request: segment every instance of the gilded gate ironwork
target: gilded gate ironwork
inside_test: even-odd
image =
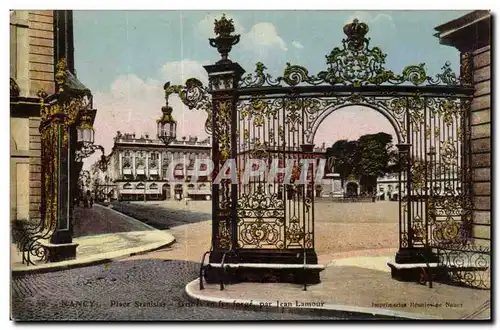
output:
[[[41,186],[42,190],[40,208],[41,218],[20,223],[14,230],[18,249],[22,254],[22,264],[33,265],[38,261],[48,260],[48,244],[65,244],[68,237],[57,237],[56,233],[71,233],[72,211],[72,199],[76,196],[77,182],[73,177],[75,169],[74,164],[76,153],[76,131],[71,129],[77,121],[82,121],[85,112],[91,105],[90,92],[82,87],[74,78],[68,70],[65,58],[61,58],[56,65],[55,80],[57,84],[57,94],[48,95],[43,89],[37,94],[40,99],[40,129],[42,150],[41,155],[42,179]]]
[[[268,170],[272,159],[278,159],[281,165],[291,161],[293,165],[291,184],[283,183],[283,175],[270,180],[267,171],[247,183],[230,184],[227,180],[213,186],[213,227],[211,261],[220,262],[222,254],[229,251],[239,257],[240,262],[255,260],[271,263],[273,259],[244,257],[248,251],[265,252],[267,256],[298,251],[308,255],[308,263],[316,263],[314,244],[314,174],[317,168],[313,167],[305,185],[294,183],[300,170],[298,162],[301,157],[310,157],[316,131],[324,119],[334,111],[348,106],[359,105],[371,108],[382,114],[393,126],[397,136],[400,161],[399,186],[399,251],[395,261],[402,263],[429,261],[438,257],[437,249],[446,246],[466,246],[471,244],[470,102],[473,94],[470,55],[462,61],[460,78],[454,74],[448,62],[442,68],[442,72],[433,77],[429,76],[423,63],[405,67],[400,75],[385,68],[386,55],[380,48],[371,46],[367,25],[356,20],[344,26],[345,39],[326,56],[327,69],[313,76],[305,67],[287,63],[282,76],[272,77],[263,63],[257,63],[254,72],[243,75],[240,66],[228,59],[228,53],[239,40],[240,35],[233,35],[234,29],[232,22],[224,17],[215,21],[216,38],[210,40],[210,45],[216,47],[223,58],[214,65],[205,67],[209,75],[209,86],[205,87],[198,79],[189,79],[184,86],[171,86],[190,109],[204,109],[208,114],[206,129],[212,136],[215,177],[222,168],[225,172],[224,161],[230,158],[236,160],[237,176],[240,180],[249,159],[262,160],[254,167],[263,166]],[[288,263],[301,263],[301,260],[287,260]]]
[[[42,183],[41,219],[38,221],[27,221],[19,225],[15,230],[17,238],[16,240],[19,251],[22,253],[22,262],[28,265],[34,265],[36,260],[43,260],[46,256],[46,250],[43,245],[44,241],[48,241],[52,234],[56,228],[56,221],[58,202],[58,189],[59,175],[58,171],[60,158],[61,149],[64,133],[62,129],[63,117],[57,115],[58,109],[54,109],[54,117],[51,117],[52,113],[48,108],[44,101],[47,96],[45,92],[40,92],[39,95],[41,102],[42,116],[41,120],[42,124],[40,128],[41,136],[41,142],[43,146],[41,157],[43,171],[48,174],[43,178]]]

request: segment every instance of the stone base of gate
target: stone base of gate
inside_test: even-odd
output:
[[[396,253],[395,262],[388,262],[388,265],[391,269],[391,277],[397,280],[404,281],[421,281],[429,276],[430,276],[434,279],[436,276],[436,271],[432,271],[438,268],[438,256],[429,249],[421,248],[402,248]],[[430,269],[430,275],[428,273]]]
[[[47,243],[43,243],[43,248],[45,249],[47,262],[57,262],[69,260],[72,260],[76,258],[76,249],[79,244],[75,243],[57,244]]]
[[[319,273],[326,268],[324,265],[319,265],[317,261],[317,256],[314,250],[306,250],[306,259],[304,264],[304,250],[286,250],[282,251],[267,249],[258,249],[252,250],[246,249],[244,250],[239,250],[238,253],[228,253],[224,259],[224,263],[221,263],[225,252],[212,252],[210,259],[210,263],[205,272],[205,281],[208,283],[220,283],[221,281],[225,283],[253,282],[268,283],[287,283],[310,284],[316,284],[320,283],[320,278]]]
[[[438,263],[423,263],[401,264],[390,262],[386,263],[391,269],[391,278],[401,281],[422,282],[428,281],[429,277],[436,281],[438,277],[437,275]]]
[[[395,262],[399,264],[425,263],[433,263],[438,262],[438,256],[429,249],[421,248],[400,248],[395,257]]]

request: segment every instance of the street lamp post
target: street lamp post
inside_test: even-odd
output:
[[[172,114],[173,109],[169,105],[168,101],[171,94],[175,92],[174,88],[168,81],[164,86],[165,94],[165,98],[166,104],[161,109],[162,115],[157,121],[157,137],[167,146],[172,142],[176,140],[176,133],[177,123]],[[146,202],[146,185],[145,187],[144,198]]]
[[[174,89],[168,81],[164,86],[165,94],[166,105],[161,108],[162,115],[157,121],[157,137],[166,145],[168,145],[176,139],[176,133],[177,123],[172,114],[173,109],[168,105],[169,97],[173,92],[174,94]]]

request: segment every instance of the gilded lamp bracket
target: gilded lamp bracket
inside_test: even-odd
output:
[[[40,132],[51,123],[55,122],[69,126],[73,125],[77,122],[83,111],[91,110],[92,106],[92,96],[89,90],[74,77],[67,67],[65,58],[61,58],[56,66],[55,81],[56,79],[56,93],[49,95],[44,90],[40,90],[37,94],[40,100],[41,112],[41,117]]]

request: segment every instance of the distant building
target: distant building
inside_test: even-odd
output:
[[[399,191],[400,185],[399,178],[398,174],[388,174],[384,176],[377,179],[377,200],[388,200],[397,201],[399,197]],[[405,192],[405,181],[402,182],[403,186],[401,187],[402,191],[402,196],[406,195]]]
[[[129,134],[124,134],[117,132],[111,154],[107,174],[116,187],[109,192],[111,199],[128,200],[163,200],[186,197],[211,199],[211,179],[207,177],[199,177],[195,183],[190,183],[194,168],[195,159],[210,159],[211,147],[210,139],[199,140],[195,137],[184,138],[177,140],[166,146],[162,141],[151,138],[147,134],[136,138],[135,133]],[[170,180],[168,170],[171,163],[179,158],[189,163],[188,167],[178,163],[173,172],[174,182]]]
[[[138,137],[134,134],[123,134],[117,131],[106,176],[109,181],[105,183],[106,187],[112,182],[113,188],[107,190],[109,198],[123,200],[166,200],[176,198],[190,197],[200,199],[211,199],[211,182],[212,178],[207,176],[198,178],[196,183],[191,183],[191,178],[194,173],[194,164],[196,159],[211,159],[211,142],[209,138],[200,141],[195,137],[184,138],[173,142],[166,147],[160,140],[150,138],[148,135]],[[285,167],[283,150],[270,147],[257,147],[238,150],[237,163],[240,193],[250,194],[258,189],[258,183],[263,182],[261,188],[263,193],[276,193],[279,198],[283,198],[284,189],[291,189],[286,194],[289,198],[302,192],[292,185],[285,187],[279,183],[284,179],[284,174],[278,174],[273,181],[269,182],[267,177],[271,162],[276,158],[280,159],[279,167]],[[339,174],[329,172],[327,161],[320,183],[315,183],[313,190],[309,189],[306,194],[318,197],[330,197],[339,198],[349,196],[359,196],[362,190],[358,178],[351,176],[345,180],[343,186]],[[398,174],[388,174],[377,179],[376,194],[376,200],[398,201],[401,187],[401,195],[406,196],[406,186],[404,176],[400,183]],[[286,151],[288,159],[300,159],[304,158],[315,159],[308,175],[316,175],[321,159],[325,159],[326,149],[324,144],[320,147],[313,148],[312,152],[304,152],[301,147],[288,147]],[[267,169],[259,176],[251,177],[248,183],[243,183],[243,177],[248,159],[260,159],[265,161]],[[168,167],[174,161],[181,159],[190,164],[185,167],[178,163],[173,172],[174,183],[169,178]],[[300,175],[300,170],[296,161],[294,175]],[[435,185],[440,186],[440,193],[444,192],[444,187],[436,182]]]
[[[403,175],[399,183],[399,174],[388,174],[377,179],[377,200],[385,200],[398,201],[400,192],[402,197],[406,196],[406,180]],[[427,178],[427,186],[429,187],[433,186],[432,193],[436,195],[442,195],[453,192],[457,194],[460,189],[460,181],[455,171],[448,171],[439,175],[439,177],[433,177],[431,182],[431,178]],[[422,194],[425,194],[424,189],[417,186],[413,185],[412,189],[417,195],[420,190]],[[426,194],[431,194],[430,189]]]

